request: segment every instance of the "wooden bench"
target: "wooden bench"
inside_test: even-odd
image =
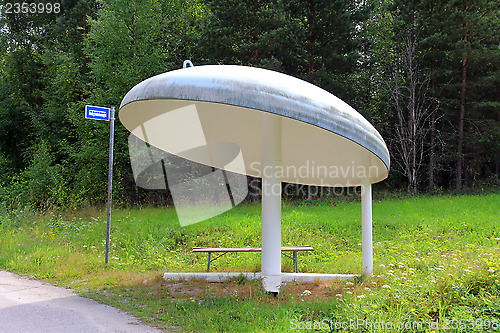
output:
[[[208,253],[207,272],[209,272],[211,263],[226,254],[230,252],[261,252],[261,248],[213,248],[193,247],[193,252],[203,252]],[[293,257],[283,253],[281,254],[293,260],[295,272],[298,273],[298,265],[297,252],[302,251],[315,251],[311,246],[286,246],[281,248],[281,252],[293,252]],[[212,257],[212,253],[223,253],[213,258]]]

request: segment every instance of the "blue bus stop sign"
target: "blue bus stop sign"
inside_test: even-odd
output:
[[[107,225],[106,244],[105,263],[108,264],[109,260],[110,238],[111,224],[112,192],[113,157],[114,137],[114,129],[115,109],[114,107],[110,108],[95,106],[85,105],[85,118],[89,119],[110,121],[110,137],[109,160],[108,183],[108,202]]]
[[[89,119],[102,120],[109,121],[110,119],[110,108],[95,106],[86,105],[85,108],[85,118]]]

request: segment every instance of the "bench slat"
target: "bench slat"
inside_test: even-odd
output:
[[[313,247],[309,246],[305,245],[307,246],[292,246],[282,247],[281,250],[284,251],[314,251]]]
[[[197,247],[193,247],[193,252],[261,252],[261,248],[209,248]],[[281,247],[281,251],[314,251],[314,249],[310,246],[284,246],[286,247]]]

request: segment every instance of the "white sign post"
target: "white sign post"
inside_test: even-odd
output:
[[[110,237],[111,221],[112,195],[112,186],[113,164],[114,135],[114,133],[115,107],[108,108],[95,106],[85,105],[85,118],[89,119],[110,121],[110,129],[109,152],[109,160],[108,183],[107,208],[107,223],[106,242],[105,263],[108,264],[109,260]]]

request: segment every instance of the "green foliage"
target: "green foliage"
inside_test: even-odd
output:
[[[297,76],[333,92],[342,98],[351,98],[352,83],[347,75],[354,71],[359,54],[357,50],[360,41],[356,38],[356,25],[367,17],[370,6],[358,5],[351,1],[279,1],[224,1],[216,0],[208,2],[209,14],[201,24],[201,37],[198,42],[199,48],[199,57],[205,62],[214,63],[232,63],[262,67]]]
[[[184,21],[190,13],[186,10],[190,3],[181,0],[162,2],[152,0],[148,1],[131,1],[116,0],[99,2],[99,8],[96,19],[89,19],[91,29],[85,40],[85,52],[90,60],[89,64],[93,80],[92,98],[106,105],[118,105],[121,99],[132,86],[149,77],[179,67],[184,59],[179,53],[182,49],[182,41],[179,37],[186,25]]]
[[[192,59],[195,65],[225,63],[257,66],[279,71],[307,80],[335,94],[353,106],[374,124],[388,144],[392,159],[392,172],[383,186],[392,190],[410,187],[414,191],[443,192],[455,187],[458,160],[463,156],[463,186],[472,191],[498,186],[500,170],[499,61],[499,2],[482,0],[433,0],[411,3],[390,0],[378,1],[314,0],[230,1],[168,0],[126,1],[64,0],[59,14],[7,14],[0,17],[0,191],[5,201],[33,207],[102,205],[106,202],[108,123],[83,120],[83,109],[86,104],[118,107],[125,93],[140,81],[163,72],[179,68],[185,59]],[[116,125],[114,196],[117,204],[124,205],[136,202],[162,205],[169,200],[168,193],[150,192],[136,188],[129,163],[127,142],[128,132],[118,121]],[[403,109],[419,111],[430,105],[433,112],[422,120],[422,128],[404,139],[398,136],[403,124],[409,124],[406,118],[398,118],[389,83],[396,83],[405,88],[411,81],[406,74],[412,71],[419,82],[415,101],[433,101],[409,108],[412,93],[403,88],[398,100]],[[55,176],[47,184],[60,184],[64,199],[55,199],[55,194],[45,193],[37,198],[29,193],[38,193],[43,186],[30,180],[36,150],[44,146],[46,166]],[[407,144],[419,147],[421,159],[415,182],[408,178],[404,165],[405,155],[399,148]],[[414,38],[416,68],[405,68],[402,64],[405,41],[411,34]],[[461,123],[463,127],[462,137],[456,136]],[[466,112],[462,122],[460,114],[461,105]]]
[[[41,142],[32,150],[28,167],[21,173],[13,177],[12,181],[9,186],[3,189],[1,194],[4,202],[10,207],[13,208],[30,206],[35,209],[42,210],[59,207],[74,207],[76,203],[70,192],[70,188],[66,179],[64,169],[60,164],[56,164],[52,153],[50,152],[49,147],[45,142]]]

